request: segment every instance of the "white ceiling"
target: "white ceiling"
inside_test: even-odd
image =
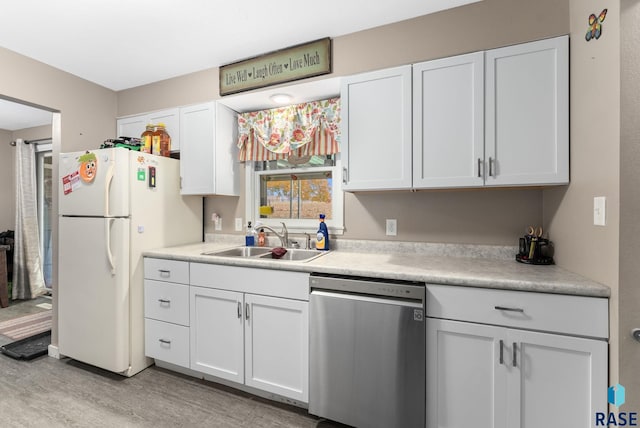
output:
[[[241,2],[230,0],[22,0],[2,3],[1,46],[116,91],[230,63],[294,45],[326,37],[334,37],[471,3],[479,0],[324,0],[320,2],[301,0],[246,0]],[[6,129],[0,121],[0,129]]]

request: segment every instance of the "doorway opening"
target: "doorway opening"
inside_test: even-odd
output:
[[[38,221],[40,236],[40,252],[43,268],[43,272],[46,288],[50,290],[52,287],[52,214],[53,192],[52,187],[53,183],[52,174],[52,145],[51,140],[39,142],[36,147],[36,165],[37,195]]]

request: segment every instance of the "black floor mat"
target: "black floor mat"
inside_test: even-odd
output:
[[[48,353],[48,347],[51,342],[51,330],[45,332],[7,344],[1,347],[0,348],[0,352],[12,358],[25,360],[29,360]]]

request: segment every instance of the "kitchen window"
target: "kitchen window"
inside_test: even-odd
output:
[[[293,165],[285,160],[247,162],[247,194],[252,196],[247,201],[247,217],[254,225],[256,221],[275,227],[278,231],[281,222],[285,222],[291,232],[313,232],[317,231],[319,214],[325,214],[325,221],[332,234],[341,234],[343,230],[343,196],[341,188],[341,178],[338,155],[314,156],[302,165]]]
[[[317,231],[319,214],[325,214],[325,221],[332,234],[341,234],[343,230],[343,196],[341,188],[341,173],[338,141],[339,137],[339,99],[331,99],[242,114],[238,117],[240,160],[245,161],[246,173],[247,217],[254,225],[257,221],[278,229],[284,221],[291,232],[313,232]]]

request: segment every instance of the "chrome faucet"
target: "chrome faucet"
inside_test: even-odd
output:
[[[278,232],[271,227],[263,224],[258,223],[253,227],[253,231],[259,231],[259,229],[266,229],[270,231],[276,235],[280,239],[282,247],[287,248],[289,247],[289,241],[288,230],[284,222],[281,222],[282,226],[282,232]]]

